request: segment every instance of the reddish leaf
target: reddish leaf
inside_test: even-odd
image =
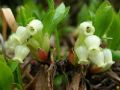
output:
[[[41,49],[38,49],[38,56],[40,60],[44,62],[45,61],[48,59],[48,54],[45,50]]]

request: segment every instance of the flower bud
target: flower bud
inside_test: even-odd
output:
[[[102,51],[98,51],[94,52],[95,51],[90,51],[89,54],[89,58],[92,63],[101,68],[105,67],[104,59],[104,55]]]
[[[30,51],[28,47],[24,45],[18,45],[15,49],[15,55],[13,59],[13,60],[17,61],[21,63],[23,63],[23,61],[29,53]]]
[[[38,41],[33,38],[31,38],[27,43],[31,51],[31,49],[37,50],[40,46],[38,42]],[[34,44],[33,45],[33,43],[34,43]]]
[[[26,41],[28,41],[26,40],[30,37],[30,33],[29,33],[27,29],[26,31],[26,28],[22,26],[19,26],[17,29],[16,34],[15,32],[16,36],[18,36],[21,42],[24,43]]]
[[[78,64],[88,64],[89,62],[87,59],[88,55],[88,51],[86,47],[84,46],[80,46],[77,48],[75,48],[75,52],[78,58],[79,59]]]
[[[110,49],[105,49],[103,50],[104,56],[104,61],[106,64],[107,65],[106,68],[110,68],[113,63],[114,65],[114,61],[112,59],[112,54]]]
[[[88,48],[88,50],[100,50],[99,45],[100,47],[100,42],[101,42],[99,37],[96,36],[96,35],[92,35],[85,38],[85,44]]]
[[[44,40],[42,44],[42,48],[47,52],[49,51],[50,45],[50,41],[49,34],[47,33],[45,33],[43,40]]]
[[[80,34],[82,34],[86,36],[93,35],[95,31],[95,30],[94,26],[93,26],[91,21],[88,21],[81,23],[79,27],[77,28],[80,30]]]
[[[31,34],[32,35],[36,34],[37,32],[42,30],[43,29],[43,25],[41,21],[36,19],[32,20],[27,26],[27,28]]]

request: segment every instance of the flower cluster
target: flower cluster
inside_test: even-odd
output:
[[[112,59],[112,54],[110,49],[106,48],[104,49],[100,47],[101,41],[101,40],[98,36],[94,35],[93,35],[95,31],[95,29],[93,25],[92,26],[92,22],[89,21],[81,23],[79,27],[78,26],[79,30],[79,36],[75,44],[75,46],[74,50],[76,55],[78,59],[78,64],[91,64],[97,66],[98,68],[102,68],[102,70],[106,70],[109,69],[114,62]]]
[[[11,35],[8,40],[7,39],[5,46],[6,44],[6,49],[10,51],[10,52],[14,52],[15,56],[14,54],[13,60],[19,61],[21,64],[25,58],[29,53],[30,51],[26,44],[27,40],[31,38],[30,37],[36,34],[37,32],[42,30],[43,29],[43,25],[42,22],[36,19],[35,19],[31,21],[26,27],[20,26],[17,28],[16,32]]]

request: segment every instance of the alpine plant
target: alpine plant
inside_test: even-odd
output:
[[[94,26],[93,26],[91,21],[88,21],[81,23],[78,28],[79,32],[79,35],[75,44],[74,50],[76,55],[78,59],[78,60],[77,64],[82,64],[84,65],[91,64],[91,65],[101,69],[101,71],[104,71],[109,69],[112,65],[113,63],[114,65],[114,61],[112,59],[112,54],[110,49],[106,48],[102,48],[100,47],[101,41],[100,37],[99,37],[95,35],[94,36],[95,28]]]
[[[8,52],[13,53],[13,58],[11,58],[15,61],[19,61],[17,62],[23,63],[23,61],[30,52],[37,53],[36,55],[38,55],[37,57],[41,56],[39,55],[39,54],[38,50],[41,49],[44,51],[47,51],[48,53],[49,49],[49,41],[48,43],[49,39],[48,34],[47,32],[43,34],[42,29],[43,31],[43,25],[41,21],[36,19],[35,19],[31,21],[27,24],[27,26],[26,27],[22,26],[18,26],[17,30],[16,31],[16,32],[11,35],[10,36],[6,42],[5,45]],[[38,37],[39,41],[34,38],[34,36]],[[32,49],[34,48],[35,48],[33,52]],[[45,59],[43,58],[42,58],[40,57],[40,59]],[[36,35],[37,34],[39,35]],[[30,47],[31,46],[33,47]]]

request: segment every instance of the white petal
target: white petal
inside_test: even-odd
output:
[[[37,32],[42,30],[43,29],[43,25],[41,21],[36,19],[32,20],[27,26],[27,30],[28,28],[32,36],[33,35],[37,33]]]
[[[78,27],[80,31],[80,34],[84,34],[86,36],[93,35],[95,31],[95,30],[94,26],[93,26],[91,21],[88,21],[81,23],[79,27]]]
[[[99,67],[104,67],[105,66],[104,59],[104,55],[102,51],[92,52],[91,50],[89,53],[89,58],[91,62]]]
[[[101,48],[99,48],[101,40],[100,42],[100,38],[95,35],[92,35],[85,38],[85,45],[87,46],[89,50],[99,50]]]
[[[18,37],[14,34],[12,34],[6,42],[5,44],[7,49],[8,49],[13,52],[14,51],[16,46],[20,44],[21,44],[21,42],[19,38],[20,37]]]
[[[20,62],[21,63],[23,63],[23,61],[29,53],[30,51],[28,47],[24,45],[18,45],[15,49],[15,58],[14,56],[13,60],[16,60]]]
[[[77,48],[75,48],[75,52],[78,58],[79,59],[78,64],[88,64],[89,62],[87,59],[88,55],[88,51],[86,47],[85,46],[81,46]]]
[[[114,65],[114,61],[112,59],[112,54],[110,49],[105,49],[103,50],[104,56],[104,62],[110,67],[113,63]]]
[[[19,26],[17,29],[16,34],[15,32],[16,36],[18,36],[22,43],[26,41],[30,36],[30,32],[29,34],[28,30],[26,30],[26,28],[22,26]]]

